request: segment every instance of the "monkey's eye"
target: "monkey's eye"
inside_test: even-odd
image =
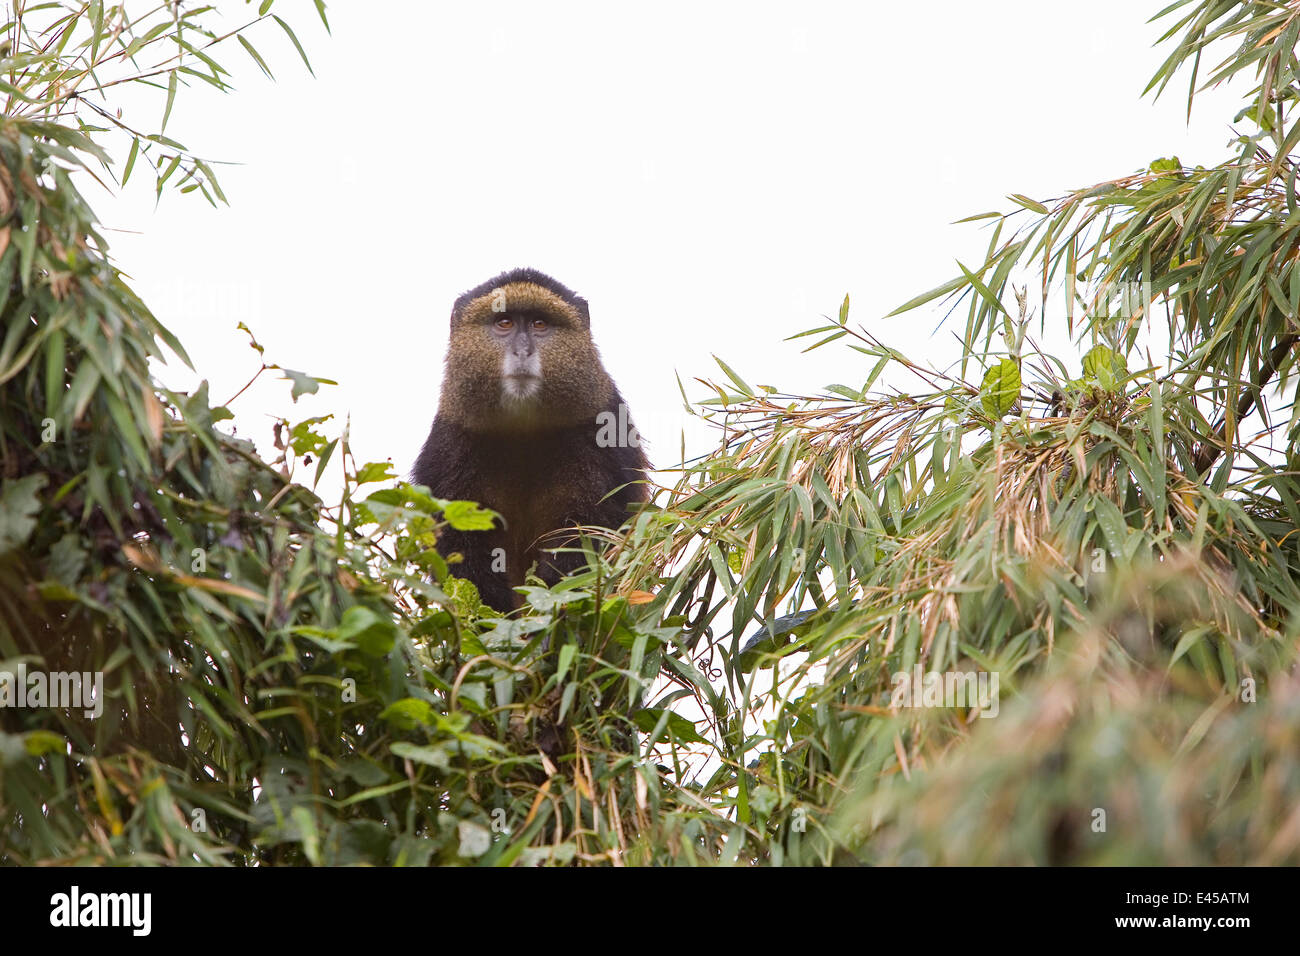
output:
[[[534,332],[544,332],[548,330],[549,326],[546,320],[541,318],[534,318],[531,323],[531,327]]]
[[[494,324],[497,329],[503,331],[508,331],[512,329],[514,325],[514,320],[507,316],[501,316],[496,319]]]

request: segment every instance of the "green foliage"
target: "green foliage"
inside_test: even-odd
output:
[[[1095,383],[1106,391],[1113,392],[1124,382],[1128,372],[1125,357],[1106,346],[1098,345],[1084,355],[1082,364],[1085,381]]]
[[[676,633],[590,575],[586,586],[530,590],[528,618],[498,621],[466,583],[452,579],[434,544],[441,528],[486,528],[492,515],[470,502],[445,502],[394,478],[391,463],[359,463],[328,415],[275,426],[273,459],[221,429],[232,413],[209,399],[206,383],[189,395],[159,389],[147,364],[185,351],[133,293],[115,265],[70,171],[115,168],[97,141],[111,131],[82,121],[83,110],[129,134],[121,183],[145,160],[168,182],[220,195],[209,169],[161,134],[136,134],[102,98],[118,83],[165,87],[164,127],[180,88],[196,77],[224,90],[228,74],[215,60],[231,39],[202,25],[212,11],[163,8],[135,23],[118,7],[20,5],[7,31],[19,41],[6,55],[8,106],[0,127],[0,669],[0,858],[9,863],[389,864],[695,860],[718,825],[690,791],[682,814],[676,785],[634,745],[636,726],[665,712],[664,699],[640,709],[667,643]],[[101,709],[14,705],[22,670],[102,675]],[[294,399],[331,382],[267,362],[253,339],[262,368],[282,373]],[[342,467],[341,497],[329,505],[314,491],[331,460]],[[270,72],[254,45],[258,17],[236,34],[245,51]],[[669,714],[664,753],[690,734]]]
[[[986,414],[992,419],[1000,419],[1012,410],[1019,399],[1022,381],[1019,364],[1014,359],[1003,359],[996,365],[991,366],[985,374],[980,390],[981,406]]]
[[[1300,498],[1293,357],[1300,297],[1295,187],[1296,14],[1267,4],[1179,3],[1167,10],[1174,49],[1151,83],[1157,90],[1214,45],[1237,42],[1210,80],[1258,69],[1248,108],[1258,127],[1222,165],[1187,169],[1176,157],[1048,203],[1014,193],[1015,212],[993,217],[986,259],[897,310],[944,298],[967,303],[961,366],[951,375],[920,365],[850,321],[848,297],[825,324],[797,335],[862,356],[862,380],[803,397],[751,385],[728,363],[696,412],[722,429],[719,445],[635,517],[613,548],[552,589],[530,581],[523,612],[500,619],[435,549],[440,530],[487,528],[492,513],[397,480],[391,462],[357,462],[331,415],[277,424],[270,456],[221,430],[233,413],[207,396],[159,389],[148,363],[183,351],[116,271],[70,170],[115,167],[106,142],[125,134],[122,184],[142,157],[165,183],[221,196],[205,165],[161,133],[186,82],[228,85],[216,57],[232,47],[270,75],[260,26],[307,53],[266,1],[254,21],[230,37],[204,27],[205,8],[128,23],[118,7],[17,5],[0,137],[0,635],[0,668],[103,674],[102,714],[55,706],[0,706],[0,860],[13,863],[391,864],[1300,863],[1300,834],[1285,825],[1297,801],[1296,607],[1300,607]],[[997,693],[913,706],[908,675],[996,675]],[[141,83],[163,98],[158,134],[137,133],[107,105],[106,90]],[[1046,354],[1027,334],[1035,314],[1080,342],[1075,355]],[[330,381],[269,363],[254,339],[260,370],[281,372],[294,399]],[[1142,332],[1168,336],[1167,362],[1133,360]],[[319,495],[327,465],[343,475],[337,502]],[[1037,273],[1036,299],[1011,285]]]
[[[1257,68],[1253,115],[1270,117],[1219,167],[1187,169],[1177,157],[1046,203],[1012,194],[1017,210],[993,218],[987,259],[899,308],[895,315],[939,299],[967,304],[960,369],[952,376],[914,362],[841,315],[799,335],[846,345],[864,357],[864,381],[811,396],[717,392],[701,411],[724,430],[719,452],[685,470],[647,534],[630,538],[632,579],[720,655],[725,687],[706,702],[738,729],[719,740],[726,790],[737,819],[763,824],[745,845],[749,859],[775,862],[1300,863],[1300,838],[1280,824],[1300,785],[1290,756],[1299,728],[1292,677],[1300,591],[1297,423],[1293,366],[1300,306],[1294,160],[1300,127],[1286,112],[1297,97],[1295,48],[1300,20],[1288,6],[1181,2],[1168,9],[1178,45],[1152,82],[1158,88],[1214,45],[1233,43],[1211,81]],[[999,702],[912,708],[899,701],[897,678],[913,673],[998,675]],[[1075,357],[1044,353],[1025,332],[1033,320],[1094,344]],[[1142,333],[1168,339],[1168,362],[1129,367]],[[878,390],[885,373],[915,375],[919,390]]]

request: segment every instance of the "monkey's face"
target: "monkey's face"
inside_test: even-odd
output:
[[[538,403],[541,397],[543,380],[541,349],[554,329],[546,314],[538,312],[522,312],[513,314],[498,314],[492,325],[492,333],[502,353],[501,379],[503,404],[508,407],[519,406],[521,410]]]
[[[443,389],[443,408],[455,419],[473,428],[507,430],[570,425],[592,418],[609,402],[613,388],[593,344],[585,314],[549,290],[527,283],[512,283],[470,301],[454,316]]]

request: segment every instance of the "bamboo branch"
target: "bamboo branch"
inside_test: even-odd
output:
[[[1300,337],[1296,334],[1288,334],[1278,340],[1257,375],[1253,388],[1240,398],[1237,406],[1235,420],[1240,422],[1248,415],[1257,402],[1257,396],[1277,372],[1282,362]],[[1226,434],[1229,418],[1225,416],[1210,437],[1201,444],[1194,457],[1194,465],[1197,472],[1203,475],[1226,450]]]

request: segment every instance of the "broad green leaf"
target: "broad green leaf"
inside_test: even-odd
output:
[[[1011,411],[1019,399],[1021,387],[1021,376],[1019,364],[1012,359],[1003,359],[996,365],[989,368],[984,377],[980,391],[981,407],[990,418],[1001,418]]]

